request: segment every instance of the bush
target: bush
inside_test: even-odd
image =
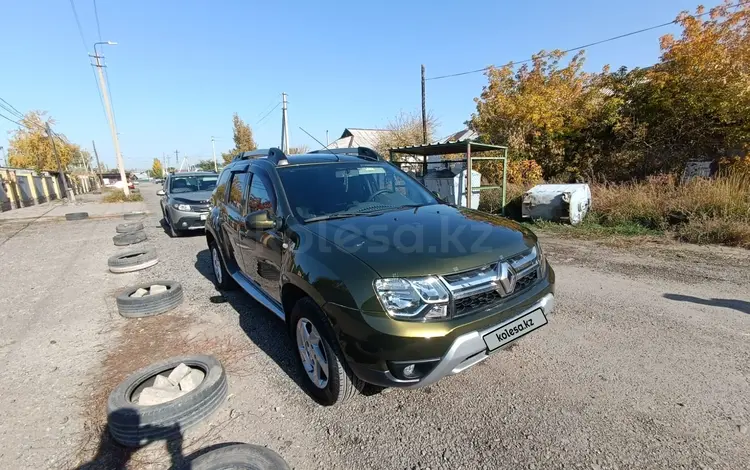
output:
[[[139,192],[135,192],[131,191],[129,196],[125,196],[124,191],[122,190],[114,190],[109,192],[103,196],[102,200],[107,203],[134,202],[143,201],[143,197]]]

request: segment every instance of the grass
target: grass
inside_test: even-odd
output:
[[[592,208],[584,222],[576,227],[548,222],[535,222],[533,228],[569,235],[593,238],[608,236],[672,236],[681,241],[702,244],[720,244],[750,248],[750,175],[737,173],[712,179],[695,179],[680,185],[672,176],[652,177],[645,181],[620,184],[592,184]],[[521,214],[521,196],[526,188],[516,185],[509,185],[507,193],[506,215],[519,221]],[[480,204],[480,209],[498,213],[501,209],[499,192],[487,192]]]
[[[108,203],[135,202],[143,201],[143,196],[138,192],[131,191],[129,196],[125,196],[124,191],[122,190],[112,190],[103,195],[102,201]]]

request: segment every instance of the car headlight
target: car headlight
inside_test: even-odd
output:
[[[389,278],[376,280],[374,284],[375,291],[383,307],[390,316],[396,319],[418,321],[444,319],[448,317],[448,309],[449,293],[447,289],[437,277],[429,276],[416,278]]]
[[[191,206],[186,204],[173,204],[173,207],[178,210],[183,211],[189,211],[191,210]]]

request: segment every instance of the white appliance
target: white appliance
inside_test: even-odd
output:
[[[556,221],[566,221],[573,225],[579,224],[585,217],[591,206],[592,199],[589,184],[543,184],[535,186],[524,193],[522,200],[522,217],[526,218]]]
[[[453,204],[474,209],[478,209],[480,196],[480,192],[477,188],[481,185],[481,174],[473,169],[471,173],[471,180],[472,188],[470,206],[467,202],[466,193],[467,171],[458,165],[448,168],[428,170],[423,179],[424,186],[430,190],[439,194],[441,198]]]

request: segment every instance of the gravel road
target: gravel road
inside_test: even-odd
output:
[[[110,242],[118,219],[33,224],[0,246],[4,276],[0,277],[0,351],[4,367],[0,373],[0,468],[68,468],[88,462],[84,468],[107,468],[108,447],[95,448],[99,438],[91,416],[104,416],[96,397],[110,391],[102,377],[121,377],[133,368],[178,352],[213,353],[226,359],[230,385],[228,402],[209,420],[184,434],[183,448],[169,455],[159,445],[131,458],[131,468],[168,468],[199,448],[230,441],[257,443],[275,449],[296,469],[655,468],[746,469],[750,449],[750,251],[645,242],[614,248],[598,243],[541,237],[546,251],[557,273],[557,310],[546,327],[468,371],[417,391],[390,390],[331,408],[321,408],[301,390],[290,341],[284,337],[281,323],[241,291],[221,295],[212,288],[210,262],[203,235],[170,239],[161,227],[156,186],[143,184],[142,190],[152,215],[146,218],[147,245],[157,247],[161,262],[145,271],[119,275],[107,273],[106,258],[119,250]],[[164,278],[184,283],[186,302],[174,311],[153,319],[126,320],[117,315],[113,295],[122,286]],[[0,225],[0,235],[14,228]],[[94,447],[80,446],[90,437]]]

